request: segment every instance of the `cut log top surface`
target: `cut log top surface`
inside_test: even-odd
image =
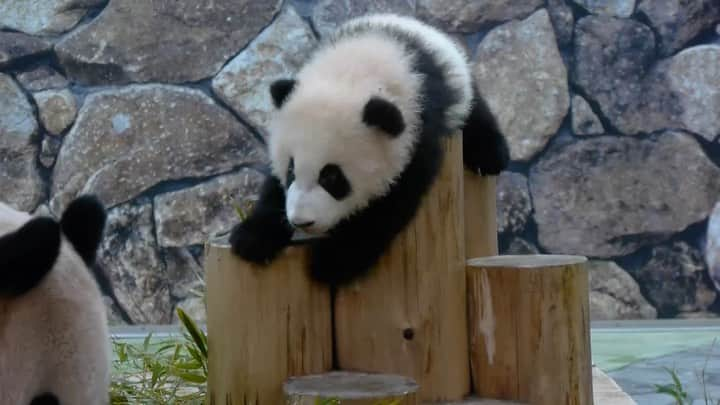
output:
[[[381,374],[372,374],[338,371],[322,374],[291,378],[285,383],[284,388],[285,393],[292,396],[306,396],[347,399],[363,399],[384,398],[396,396],[403,396],[418,391],[418,386],[412,379],[397,375]]]
[[[223,233],[209,238],[208,243],[212,248],[229,249],[230,247],[229,238],[231,233]],[[291,245],[301,245],[306,244],[313,240],[320,239],[324,236],[314,236],[302,233],[298,231],[293,236],[291,241]]]
[[[467,265],[473,267],[500,268],[538,268],[577,265],[587,262],[587,258],[582,256],[564,255],[501,255],[499,256],[493,256],[469,259]]]

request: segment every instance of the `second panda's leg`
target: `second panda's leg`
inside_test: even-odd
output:
[[[483,175],[496,175],[507,168],[510,159],[507,141],[499,129],[495,118],[475,86],[473,85],[474,93],[473,106],[463,129],[463,157],[465,166],[474,172]]]
[[[280,181],[274,176],[268,175],[262,186],[259,199],[246,219],[232,229],[230,240],[233,253],[248,261],[259,264],[266,264],[276,257],[290,242],[293,234],[293,230],[286,219],[285,208],[285,192]]]

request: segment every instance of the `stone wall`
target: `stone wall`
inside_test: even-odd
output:
[[[477,82],[511,142],[513,164],[499,179],[499,232],[503,252],[571,253],[591,256],[593,319],[711,316],[720,311],[716,298],[720,280],[720,204],[708,221],[720,193],[720,3],[715,0],[465,0],[299,0],[291,1],[213,0],[0,0],[0,198],[23,210],[57,213],[78,193],[96,192],[110,208],[108,232],[99,261],[111,273],[120,300],[135,323],[172,323],[174,306],[180,305],[201,318],[202,243],[208,233],[227,231],[237,219],[234,207],[253,200],[263,176],[258,168],[268,160],[261,144],[270,104],[266,86],[272,79],[291,74],[318,39],[346,18],[376,10],[415,15],[451,33],[469,49]]]

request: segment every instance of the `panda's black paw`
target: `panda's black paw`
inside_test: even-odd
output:
[[[347,252],[343,253],[343,248],[317,247],[313,250],[310,261],[310,272],[313,279],[319,282],[334,286],[342,286],[358,280],[362,278],[369,273],[371,266],[367,265],[362,261],[356,259],[353,255]]]
[[[479,168],[480,173],[483,175],[498,175],[508,167],[510,160],[510,150],[506,139],[502,134],[494,133],[488,140],[487,150],[490,152],[485,158]]]
[[[274,234],[267,229],[263,230],[253,227],[248,226],[244,223],[240,223],[233,228],[229,239],[231,246],[232,252],[245,260],[256,264],[265,265],[270,263],[284,248],[289,242],[289,238],[285,235]]]

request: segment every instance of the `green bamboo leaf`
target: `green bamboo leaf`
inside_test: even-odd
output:
[[[194,383],[201,384],[206,382],[206,379],[201,375],[194,374],[192,373],[179,373],[176,375],[186,381]]]
[[[188,315],[179,307],[178,307],[176,311],[180,320],[181,320],[188,332],[191,336],[195,344],[202,354],[204,358],[207,358],[207,342],[206,337],[202,331]]]

